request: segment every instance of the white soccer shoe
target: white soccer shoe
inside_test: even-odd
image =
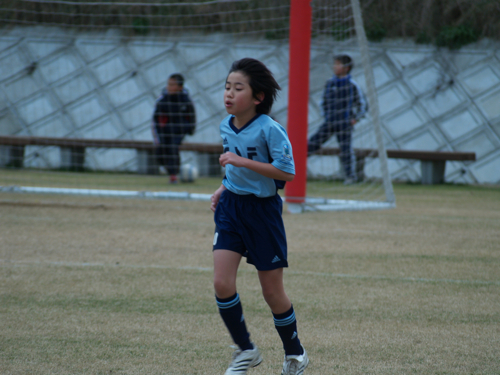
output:
[[[232,357],[232,361],[225,373],[225,375],[241,375],[246,374],[249,368],[258,366],[263,360],[263,359],[256,345],[254,343],[254,348],[250,350],[243,351],[236,349]]]
[[[285,356],[285,359],[283,365],[283,369],[281,375],[303,375],[304,371],[309,364],[309,361],[307,353],[303,346],[301,345],[303,350],[303,354],[298,356],[294,355]]]

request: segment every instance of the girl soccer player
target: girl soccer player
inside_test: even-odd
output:
[[[273,314],[275,326],[282,341],[285,352],[282,375],[302,374],[309,363],[307,353],[299,341],[294,309],[284,289],[283,278],[283,267],[287,267],[287,246],[282,214],[282,201],[276,190],[284,187],[285,181],[293,180],[295,171],[291,145],[285,130],[267,115],[270,110],[280,88],[271,73],[262,62],[250,58],[245,58],[233,63],[225,84],[224,103],[229,115],[219,124],[224,151],[219,160],[221,165],[226,168],[226,174],[221,185],[211,197],[211,207],[216,225],[213,244],[214,272],[214,287],[220,314],[238,348],[233,355],[233,360],[224,375],[246,374],[247,370],[260,364],[262,360],[259,350],[251,341],[243,316],[242,307],[236,288],[236,279],[239,263],[243,256],[257,268],[263,295]]]

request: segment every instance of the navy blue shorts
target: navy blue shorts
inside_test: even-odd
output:
[[[275,196],[266,198],[259,198],[254,195],[237,195],[226,189],[221,195],[214,217],[216,226],[214,235],[213,250],[222,249],[234,251],[246,257],[247,263],[252,264],[260,271],[264,271],[288,267],[287,256],[287,246],[285,230],[282,218],[282,212],[283,204],[280,196],[276,194]]]

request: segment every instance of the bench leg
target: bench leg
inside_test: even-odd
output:
[[[148,174],[155,175],[159,173],[158,168],[157,159],[154,151],[150,150],[137,150],[137,156],[138,168],[137,172],[140,174]]]
[[[9,159],[7,163],[7,166],[15,168],[21,168],[23,167],[24,157],[25,146],[10,146],[9,153]]]
[[[16,146],[0,145],[0,167],[13,168],[22,168],[24,160],[24,146]]]
[[[445,167],[447,161],[421,161],[421,166],[422,184],[426,185],[439,184],[444,183]]]
[[[60,151],[61,153],[61,168],[64,170],[75,171],[79,171],[79,172],[84,170],[85,154],[85,147],[61,147]]]

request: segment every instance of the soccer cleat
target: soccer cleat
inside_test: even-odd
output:
[[[232,361],[225,373],[225,375],[239,375],[246,374],[249,368],[258,366],[263,360],[263,359],[258,349],[254,343],[254,348],[250,350],[243,351],[236,349],[232,357]]]
[[[301,344],[303,351],[303,355],[292,355],[286,356],[283,365],[283,369],[281,375],[302,375],[309,363],[307,352]]]

